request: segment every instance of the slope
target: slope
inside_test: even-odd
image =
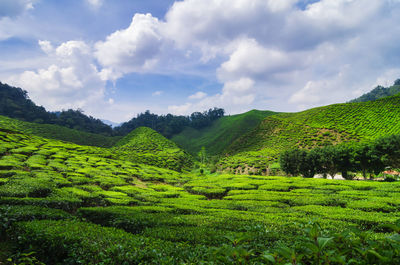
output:
[[[94,146],[103,147],[110,147],[114,145],[121,137],[112,137],[80,131],[68,128],[61,126],[49,124],[41,124],[22,121],[6,117],[0,115],[0,124],[1,128],[13,131],[24,132],[22,133],[28,134],[35,135],[47,138],[61,140],[82,145]]]
[[[181,149],[174,143],[152,129],[147,127],[139,127],[117,142],[117,143],[113,149],[122,158],[131,161],[168,168],[174,170],[180,171],[183,169],[189,169],[193,165],[193,161],[192,157]]]
[[[225,150],[226,157],[222,158],[219,163],[220,168],[239,169],[239,174],[245,166],[252,169],[258,173],[267,169],[265,168],[276,160],[282,151],[294,147],[309,148],[313,147],[352,141],[368,141],[382,136],[400,133],[400,95],[398,95],[373,101],[358,103],[352,103],[338,104],[316,108],[297,113],[290,113],[278,114],[267,118],[261,122],[259,126],[249,133],[241,137]]]
[[[184,149],[193,155],[197,154],[204,145],[209,156],[210,155],[218,155],[236,139],[255,128],[265,117],[276,114],[276,112],[254,110],[241,114],[229,116],[225,116],[213,122],[210,126],[200,129],[188,127],[182,132],[172,137],[172,140]]]

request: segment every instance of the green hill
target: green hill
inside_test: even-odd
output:
[[[8,130],[22,132],[28,134],[40,136],[45,138],[56,139],[78,144],[83,145],[103,147],[110,147],[114,145],[121,137],[112,137],[106,136],[99,134],[90,133],[67,128],[62,126],[49,124],[41,124],[22,121],[6,117],[0,115],[0,127]]]
[[[281,264],[290,264],[294,257],[301,257],[302,264],[316,264],[316,253],[345,265],[355,260],[361,264],[399,264],[400,260],[398,236],[400,197],[400,182],[385,183],[374,181],[338,181],[323,179],[306,179],[294,177],[278,177],[219,175],[189,175],[170,170],[120,160],[113,150],[103,148],[83,146],[11,131],[0,127],[0,263],[9,264],[249,264],[268,264],[274,258]],[[121,144],[142,143],[136,139],[147,139],[151,136],[159,137],[146,128],[142,128]],[[161,139],[151,147],[171,146]],[[34,256],[44,263],[35,262]],[[136,150],[147,150],[144,146]]]
[[[255,128],[265,117],[276,114],[277,112],[253,110],[242,114],[229,116],[225,116],[213,122],[210,126],[200,129],[188,127],[180,133],[172,137],[172,140],[184,149],[193,155],[197,154],[203,146],[206,148],[207,154],[211,156],[221,154],[223,150],[227,148],[232,142],[244,134]]]
[[[189,169],[193,164],[193,158],[181,149],[174,143],[152,129],[147,127],[139,127],[117,142],[113,150],[117,151],[121,158],[136,162],[163,167],[179,171],[183,169]]]
[[[400,79],[397,79],[394,83],[394,85],[390,87],[386,87],[378,86],[376,88],[369,92],[361,96],[360,97],[350,101],[350,103],[363,102],[371,101],[386,97],[395,95],[400,93]]]
[[[261,122],[259,126],[247,134],[241,137],[226,149],[224,158],[219,161],[219,168],[228,169],[240,173],[246,168],[258,173],[263,171],[276,160],[281,152],[294,147],[309,148],[351,141],[365,141],[372,140],[385,135],[400,134],[400,95],[367,102],[338,104],[316,108],[297,113],[284,113],[268,117]]]

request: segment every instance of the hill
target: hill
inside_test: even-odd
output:
[[[265,117],[276,114],[277,112],[253,110],[242,114],[226,116],[214,121],[210,126],[198,129],[190,127],[186,127],[182,132],[172,137],[172,140],[195,157],[200,150],[204,146],[207,152],[207,154],[212,156],[220,154],[236,139],[255,128]]]
[[[386,97],[395,95],[400,93],[400,79],[397,79],[394,83],[394,85],[390,87],[377,86],[376,88],[369,92],[361,96],[360,97],[350,101],[350,103],[363,102],[371,101]]]
[[[400,133],[400,95],[360,103],[345,103],[316,108],[297,113],[286,113],[274,115],[266,118],[255,129],[239,138],[225,150],[225,157],[219,161],[219,167],[239,173],[247,172],[248,169],[256,173],[268,172],[268,168],[276,160],[281,152],[294,147],[309,148],[352,141],[369,141],[383,136]]]
[[[399,198],[400,182],[384,183],[369,181],[341,181],[278,177],[219,175],[189,175],[170,170],[119,160],[113,150],[72,144],[7,130],[0,125],[0,262],[6,264],[192,264],[266,264],[275,259],[281,264],[292,263],[294,255],[304,264],[317,264],[316,255],[346,264],[356,260],[361,264],[398,264],[400,260],[398,235],[400,202]],[[151,134],[148,129],[142,129],[131,138],[121,141],[122,146]],[[171,146],[164,142],[154,144],[154,148],[164,145]],[[36,262],[35,257],[44,263]]]
[[[71,129],[61,126],[49,124],[43,124],[27,122],[2,116],[0,114],[0,127],[12,131],[21,132],[27,134],[39,136],[46,138],[61,140],[77,144],[83,145],[103,147],[110,147],[114,145],[121,137],[114,137],[106,136],[99,134],[90,133],[82,131]]]
[[[180,171],[183,169],[188,169],[192,167],[193,163],[193,158],[181,149],[174,143],[152,129],[145,127],[139,127],[117,142],[113,150],[117,152],[121,158],[131,161],[167,168],[174,170]]]

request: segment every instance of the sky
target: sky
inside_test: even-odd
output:
[[[345,102],[366,93],[378,85],[389,86],[400,76],[400,0],[163,0],[0,0],[0,81],[26,90],[33,101],[51,111],[74,108],[94,117],[119,122],[125,121],[149,109],[152,113],[185,115],[215,107],[224,108],[229,115],[256,109],[286,112],[299,111],[317,106]]]

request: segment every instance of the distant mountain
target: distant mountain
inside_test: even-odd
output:
[[[306,148],[306,149],[345,142],[369,141],[384,136],[396,134],[400,134],[400,94],[372,101],[357,103],[344,103],[315,108],[296,113],[283,113],[270,116],[266,118],[253,130],[237,139],[222,153],[222,157],[218,164],[220,169],[228,169],[235,172],[248,168],[252,169],[256,173],[263,171],[277,161],[281,152],[293,148]]]
[[[204,146],[208,155],[218,155],[232,143],[236,139],[255,128],[262,120],[268,116],[276,114],[276,112],[268,111],[253,110],[242,114],[229,116],[225,116],[212,122],[209,126],[197,129],[192,127],[186,127],[181,133],[174,135],[171,139],[187,151],[193,155],[196,156],[200,149]]]
[[[400,79],[397,79],[394,83],[394,85],[390,87],[377,86],[376,88],[369,92],[363,95],[358,98],[351,100],[350,103],[363,102],[371,101],[386,97],[395,95],[400,93]]]

